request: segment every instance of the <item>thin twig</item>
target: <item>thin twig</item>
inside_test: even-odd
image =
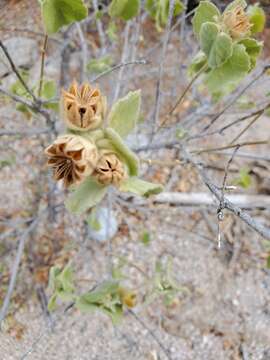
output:
[[[166,27],[166,32],[163,41],[163,45],[162,49],[160,62],[159,67],[159,71],[157,83],[156,88],[156,98],[155,103],[153,120],[152,133],[152,139],[159,119],[160,109],[160,108],[162,96],[162,84],[164,69],[164,62],[166,57],[168,44],[169,40],[170,32],[173,16],[175,4],[175,0],[170,0],[169,13],[169,14]]]
[[[268,228],[263,225],[255,220],[247,213],[224,197],[224,207],[233,213],[243,221],[250,227],[266,239],[270,240],[270,228]],[[188,161],[196,168],[201,178],[207,187],[210,191],[217,199],[220,202],[222,198],[222,193],[220,189],[215,185],[212,182],[207,175],[201,163],[196,162],[193,158],[191,154],[182,146],[181,147],[182,153],[186,159]]]
[[[191,150],[190,152],[193,154],[199,154],[213,152],[229,149],[237,147],[251,146],[258,145],[264,145],[269,144],[269,140],[263,140],[259,141],[249,141],[236,144],[230,144],[225,146],[212,148],[207,148],[196,150]]]
[[[33,220],[23,234],[20,239],[16,256],[15,260],[12,266],[12,270],[9,284],[6,296],[5,297],[0,313],[0,328],[2,323],[4,319],[8,310],[9,305],[15,285],[18,271],[21,259],[21,258],[23,254],[25,243],[28,237],[32,231],[33,231],[37,224],[40,219],[39,215],[38,217]]]
[[[261,117],[262,113],[259,113],[259,114],[255,116],[249,124],[245,126],[243,130],[232,140],[230,144],[234,144],[250,127]]]
[[[107,70],[96,76],[95,78],[91,79],[91,82],[95,82],[99,80],[103,77],[109,74],[114,71],[126,66],[133,65],[146,65],[150,63],[150,62],[143,59],[141,60],[136,60],[122,63],[118,64]]]
[[[46,52],[48,41],[48,36],[49,35],[45,34],[43,46],[42,51],[41,60],[40,77],[39,82],[38,97],[41,97],[41,94],[43,86],[44,69],[45,59]]]
[[[270,67],[270,64],[269,64],[265,66],[264,67],[261,72],[246,85],[241,91],[237,93],[229,103],[224,107],[222,111],[221,111],[216,115],[212,118],[211,122],[203,129],[203,131],[207,131],[229,108],[244,94],[246,90],[250,87],[258,80],[263,76]]]
[[[167,359],[172,360],[172,358],[169,351],[163,344],[159,338],[157,336],[144,322],[141,318],[137,316],[137,315],[134,311],[130,310],[128,310],[129,314],[131,314],[136,321],[145,329],[146,329],[155,342],[156,342],[167,358]]]
[[[9,53],[6,47],[0,39],[0,46],[2,49],[9,62],[10,65],[13,71],[16,75],[18,79],[21,83],[25,89],[30,95],[37,104],[38,102],[38,100],[28,86],[20,74]]]

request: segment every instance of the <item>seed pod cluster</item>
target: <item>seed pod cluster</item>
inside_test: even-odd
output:
[[[110,147],[110,149],[99,148],[94,135],[97,129],[102,129],[106,112],[106,99],[98,88],[92,87],[88,82],[80,86],[74,81],[67,91],[62,90],[61,107],[61,114],[67,127],[67,134],[61,135],[49,146],[45,150],[45,154],[48,158],[47,165],[52,168],[55,181],[62,180],[66,188],[72,185],[76,185],[80,183],[90,175],[99,183],[105,186],[112,185],[119,186],[122,180],[126,179],[127,173],[125,163],[120,158],[118,154]],[[110,144],[107,140],[100,143]]]

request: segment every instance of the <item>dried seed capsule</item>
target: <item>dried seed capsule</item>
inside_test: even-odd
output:
[[[62,99],[61,110],[63,114],[64,119],[67,125],[70,129],[87,131],[85,130],[92,130],[98,128],[104,118],[106,111],[106,98],[102,96],[100,90],[96,88],[91,87],[87,82],[80,86],[75,82],[73,82],[68,91],[62,90]]]
[[[232,38],[237,39],[245,37],[249,32],[252,25],[250,23],[248,15],[246,14],[244,9],[242,5],[238,5],[231,10],[229,10],[223,14],[223,22],[225,26],[229,32]]]
[[[62,135],[57,138],[54,143],[45,149],[45,153],[48,158],[47,165],[52,167],[55,180],[59,180],[63,179],[64,185],[66,187],[80,182],[87,176],[91,175],[95,168],[98,160],[98,152],[96,146],[89,141],[77,135]]]
[[[105,151],[101,153],[101,156],[97,164],[95,171],[94,171],[93,175],[99,183],[103,184],[104,185],[112,185],[110,184],[117,186],[121,183],[121,181],[125,179],[126,175],[126,171],[124,165],[114,153]]]

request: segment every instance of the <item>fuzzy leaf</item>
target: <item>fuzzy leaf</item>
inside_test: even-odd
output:
[[[138,15],[140,8],[140,0],[112,0],[112,1],[109,7],[109,15],[112,17],[119,17],[126,21]]]
[[[84,4],[82,0],[42,0],[41,5],[42,15],[45,28],[47,33],[50,34],[56,33],[62,26],[68,25],[76,21],[79,21],[87,17],[87,8]]]
[[[139,195],[147,197],[154,194],[157,194],[163,191],[163,189],[162,185],[149,182],[140,179],[135,177],[131,177],[121,183],[120,188],[120,190],[124,192],[130,192]]]
[[[106,56],[104,56],[98,59],[92,59],[88,62],[87,67],[88,72],[91,73],[97,73],[95,74],[101,73],[110,69],[111,67],[112,62],[112,58],[108,55]]]
[[[249,56],[245,49],[244,45],[239,44],[235,44],[233,49],[233,53],[231,57],[221,66],[219,68],[213,69],[206,75],[206,84],[211,92],[217,99],[233,90],[249,71],[251,65]]]
[[[138,91],[130,92],[124,97],[119,100],[114,104],[108,117],[109,121],[109,126],[115,130],[122,138],[126,137],[135,127],[139,117],[140,112],[141,100],[141,90],[136,90]]]
[[[145,4],[145,9],[149,12],[150,16],[154,19],[156,23],[156,27],[158,31],[161,31],[162,29],[167,23],[169,15],[169,7],[170,3],[169,0],[147,0]],[[180,14],[184,9],[184,7],[183,3],[179,0],[175,0],[174,11],[174,16],[176,16]]]
[[[217,20],[221,15],[218,9],[214,4],[209,1],[201,1],[195,12],[195,14],[192,20],[194,34],[198,37],[199,37],[201,26],[206,22],[217,22]]]
[[[112,145],[117,154],[121,157],[128,167],[129,173],[132,177],[138,175],[139,167],[139,161],[137,157],[127,146],[123,141],[119,134],[113,129],[111,128],[106,128],[105,131],[105,135]]]
[[[256,65],[256,63],[257,59],[261,52],[263,48],[263,42],[261,42],[251,38],[246,38],[239,41],[239,44],[243,44],[250,58],[251,64],[251,69],[253,69]]]
[[[199,51],[194,57],[191,62],[191,63],[188,68],[188,74],[191,78],[192,77],[198,73],[202,68],[204,66],[207,64],[207,58],[205,54],[201,51]]]
[[[225,63],[225,62],[232,54],[233,45],[230,37],[226,33],[222,32],[220,34],[218,26],[214,23],[209,22],[205,22],[201,27],[200,34],[200,44],[202,49],[208,58],[208,63],[211,68],[215,68],[220,66]]]
[[[66,208],[71,212],[76,214],[80,214],[98,204],[102,200],[106,193],[107,187],[97,183],[95,180],[89,177],[81,184],[73,191],[65,202]]]
[[[51,312],[56,309],[56,306],[57,294],[53,294],[50,298],[47,306],[48,311]]]
[[[255,34],[259,32],[262,32],[264,28],[266,20],[266,18],[264,10],[261,8],[256,4],[257,5],[252,5],[248,7],[247,13],[249,17],[250,23],[252,24],[251,31],[252,34]]]

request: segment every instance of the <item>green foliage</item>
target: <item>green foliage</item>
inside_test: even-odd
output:
[[[206,55],[208,59],[208,63],[211,68],[215,68],[219,67],[224,64],[229,57],[231,57],[233,49],[233,45],[232,40],[229,35],[223,32],[219,32],[219,27],[214,23],[206,22],[202,24],[200,31],[200,44],[201,48]]]
[[[196,36],[199,37],[201,26],[206,22],[212,22],[216,23],[219,19],[221,14],[220,13],[218,9],[214,4],[209,1],[200,1],[200,3],[195,12],[195,14],[192,20],[193,28],[193,30]]]
[[[95,231],[100,231],[102,227],[97,217],[96,208],[93,208],[91,211],[91,212],[87,219],[87,222],[90,228]]]
[[[266,17],[263,9],[259,7],[259,6],[257,3],[256,5],[252,5],[248,7],[247,14],[248,12],[249,19],[252,25],[251,32],[253,34],[255,34],[263,31],[265,25],[266,19]]]
[[[233,91],[243,78],[255,67],[257,59],[261,52],[263,44],[250,36],[264,27],[263,12],[258,6],[249,7],[248,12],[249,17],[255,31],[248,37],[237,39],[231,37],[223,22],[224,20],[224,15],[239,5],[245,10],[247,3],[243,0],[236,0],[227,6],[222,16],[216,6],[208,1],[201,1],[195,12],[192,22],[194,33],[199,39],[201,49],[193,59],[188,69],[189,75],[195,76],[200,70],[205,76],[205,82],[214,100],[218,100],[223,96]]]
[[[46,100],[50,100],[56,97],[57,93],[57,89],[55,81],[51,80],[45,80],[42,87],[41,94],[41,98],[42,98]],[[59,106],[57,101],[53,100],[45,104],[45,106],[46,108],[54,110],[56,113],[59,109]]]
[[[124,142],[119,134],[112,128],[106,128],[105,130],[105,134],[106,138],[110,141],[116,153],[123,159],[127,166],[128,167],[129,175],[133,176],[137,176],[138,175],[139,167],[139,161],[137,157],[127,146]]]
[[[88,62],[87,67],[88,72],[97,74],[101,73],[110,69],[112,64],[112,60],[111,56],[107,55],[108,56],[104,56],[98,59],[92,59]]]
[[[157,30],[161,31],[163,27],[167,24],[169,15],[169,7],[170,3],[169,0],[146,0],[146,2],[145,6],[150,15],[155,21]],[[174,12],[174,16],[176,16],[180,14],[184,9],[184,5],[183,4],[180,0],[176,0],[175,3]]]
[[[133,92],[129,92],[125,97],[120,99],[114,104],[108,117],[108,122],[109,126],[113,129],[123,138],[127,136],[135,127],[138,120],[140,114],[141,98],[141,92],[142,91],[138,90]]]
[[[267,261],[266,265],[269,270],[270,268],[270,256],[267,257]]]
[[[259,55],[260,55],[263,48],[263,42],[259,41],[258,41],[255,39],[250,38],[246,38],[241,40],[237,43],[244,45],[247,52],[250,58],[251,68],[250,70],[254,68],[256,66],[256,62]]]
[[[115,22],[114,21],[110,21],[110,22],[107,28],[106,32],[111,42],[112,42],[116,41],[118,37],[117,34],[117,27]]]
[[[207,58],[203,51],[199,51],[194,57],[191,62],[191,63],[188,68],[188,74],[191,78],[192,77],[198,73],[201,69],[207,65]]]
[[[135,177],[129,177],[129,178],[123,181],[120,186],[120,190],[124,192],[130,192],[139,195],[147,197],[154,194],[157,194],[163,191],[163,187],[159,184],[155,184]]]
[[[245,189],[249,188],[251,185],[252,181],[251,177],[249,173],[249,169],[245,168],[241,168],[239,172],[239,176],[235,179],[234,184],[243,187]]]
[[[112,17],[118,17],[126,21],[131,19],[139,14],[140,8],[140,0],[112,0],[112,1],[109,7],[109,15]]]
[[[91,208],[99,203],[104,197],[106,193],[107,187],[98,183],[92,178],[88,177],[84,182],[79,185],[69,196],[65,203],[66,208],[71,212],[76,214],[80,214]]]
[[[141,242],[146,246],[148,246],[150,244],[151,240],[151,235],[148,231],[144,231],[142,234],[141,238]]]
[[[113,323],[114,324],[118,324],[121,320],[123,316],[123,306],[121,302],[119,291],[119,281],[111,280],[113,281],[106,281],[104,282],[93,290],[78,297],[75,304],[78,309],[83,312],[91,312],[97,310],[101,311],[110,317]]]
[[[52,294],[48,304],[48,310],[53,311],[56,307],[56,302],[58,298],[64,301],[74,300],[75,296],[74,291],[75,293],[75,288],[73,284],[73,271],[69,264],[62,271],[58,266],[50,268],[49,282],[48,286]]]
[[[162,298],[165,305],[169,306],[180,292],[187,292],[187,289],[179,286],[175,281],[172,276],[172,258],[168,257],[165,262],[161,260],[156,262],[155,267],[155,273],[154,277],[151,281],[151,288],[149,293],[146,299],[146,303],[149,304],[158,298]]]
[[[217,100],[222,96],[231,92],[238,84],[248,73],[250,69],[251,65],[250,57],[249,57],[244,45],[239,44],[235,44],[233,48],[233,53],[231,57],[221,66],[208,72],[205,80],[209,90],[215,98]]]
[[[48,34],[53,34],[60,30],[61,27],[68,25],[76,21],[80,21],[87,17],[87,9],[82,0],[41,0],[41,7],[43,20],[45,29]]]
[[[0,157],[0,169],[4,169],[2,168],[7,167],[14,165],[16,163],[16,159],[15,156],[11,156],[7,157],[1,159]]]

